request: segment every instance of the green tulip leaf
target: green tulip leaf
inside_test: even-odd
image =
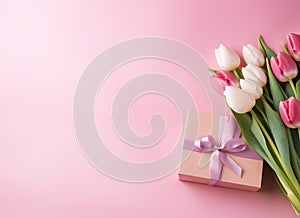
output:
[[[260,109],[260,110],[264,111],[264,107],[263,103],[261,99],[257,99],[256,102],[255,108],[256,107]]]
[[[288,97],[295,96],[292,88],[290,84],[291,83],[286,83],[285,86],[286,84],[285,91]]]
[[[249,114],[238,114],[232,111],[232,114],[235,118],[239,126],[244,137],[251,147],[263,158],[274,171],[278,174],[282,174],[282,170],[277,164],[272,155],[270,151],[268,141],[267,143],[263,135],[261,135],[262,133],[257,123],[253,122],[253,120]],[[262,146],[265,146],[266,154]],[[262,141],[258,141],[261,140],[258,138],[264,138]],[[260,136],[256,137],[257,132]]]
[[[300,153],[297,152],[295,147],[295,142],[294,144],[293,138],[291,133],[291,129],[290,129],[286,127],[286,128],[288,139],[290,149],[290,153],[291,163],[293,170],[294,171],[296,176],[298,180],[299,182],[300,180],[300,162],[299,155]],[[300,143],[296,144],[299,145],[299,144]],[[296,146],[296,147],[300,147],[298,146]],[[298,139],[297,141],[299,141]]]
[[[299,156],[300,159],[300,145],[299,147],[300,143],[297,129],[289,129],[289,130],[291,133],[292,139],[294,143],[294,147],[296,151],[296,152]]]
[[[288,137],[286,129],[278,113],[279,112],[274,111],[266,101],[264,101],[265,110],[270,128],[271,134],[273,136],[275,144],[277,148],[281,158],[285,166],[289,166],[290,164],[290,154]]]
[[[275,162],[270,160],[269,155],[266,154],[260,143],[255,136],[251,130],[252,120],[249,114],[239,114],[232,111],[232,114],[236,120],[244,137],[249,145],[269,164],[273,169],[276,168],[274,165]]]
[[[252,121],[250,115],[248,114],[239,114],[232,111],[232,113],[236,120],[244,137],[251,147],[256,151],[264,158],[267,156],[262,148],[254,135],[251,130],[251,125]]]
[[[284,194],[286,196],[287,196],[287,192],[284,187],[281,183],[276,173],[274,173],[274,176],[277,183]]]
[[[216,74],[220,71],[214,69],[208,68],[207,70],[212,73],[215,74]]]
[[[296,90],[299,97],[300,95],[300,81],[299,79],[296,83]]]
[[[253,135],[257,140],[267,156],[268,156],[269,159],[274,161],[273,158],[273,156],[270,151],[267,145],[267,143],[264,135],[258,123],[255,118],[252,118],[251,130],[253,134]]]
[[[272,59],[270,58],[277,55],[267,46],[262,37],[262,36],[259,35],[258,39],[260,46],[260,47],[263,52],[267,57],[268,59]]]

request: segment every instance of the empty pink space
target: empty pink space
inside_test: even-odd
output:
[[[291,32],[300,33],[300,4],[299,0],[275,1],[240,1],[236,0],[218,1],[170,1],[156,0],[152,1],[82,0],[70,1],[0,0],[0,149],[0,218],[69,217],[197,217],[297,217],[277,185],[269,168],[264,168],[263,187],[259,192],[255,193],[182,182],[178,181],[176,170],[161,179],[146,183],[131,183],[119,181],[106,176],[93,167],[84,156],[76,139],[73,122],[73,101],[77,85],[86,67],[98,54],[118,43],[138,37],[153,36],[168,38],[180,41],[194,49],[203,57],[212,68],[217,68],[213,50],[222,42],[240,52],[243,44],[256,43],[258,34],[262,34],[269,45],[279,51],[286,35]],[[208,99],[204,92],[187,71],[171,64],[148,60],[135,66],[126,65],[113,72],[95,101],[95,120],[99,130],[111,144],[110,150],[120,157],[130,161],[142,162],[158,159],[170,151],[174,146],[183,125],[176,104],[162,96],[144,95],[133,104],[126,118],[132,123],[132,129],[140,135],[149,133],[148,118],[153,113],[165,113],[167,128],[165,141],[145,150],[137,149],[122,143],[115,134],[109,117],[112,101],[119,88],[129,80],[144,72],[157,72],[174,78],[188,90],[203,110],[209,110]],[[100,122],[104,123],[108,127],[101,130]],[[101,103],[107,104],[102,108]]]

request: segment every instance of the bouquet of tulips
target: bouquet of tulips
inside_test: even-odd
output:
[[[224,94],[227,104],[236,120],[241,130],[244,137],[251,147],[258,152],[274,171],[275,177],[282,190],[290,201],[297,214],[300,215],[300,103],[300,73],[298,74],[300,66],[300,36],[296,34],[288,34],[286,44],[282,50],[277,55],[267,46],[260,35],[258,39],[260,49],[253,45],[249,44],[243,47],[243,57],[246,65],[239,70],[240,60],[239,55],[233,50],[221,44],[219,48],[215,50],[216,58],[221,70],[212,70],[214,73],[211,78],[211,82],[218,92]]]

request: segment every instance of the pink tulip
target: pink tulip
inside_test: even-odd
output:
[[[296,61],[300,61],[300,36],[296,34],[291,33],[287,35],[287,46],[288,50],[291,55]]]
[[[284,122],[287,127],[292,128],[300,128],[300,103],[295,97],[291,97],[287,100],[283,101],[280,102],[279,106],[279,110],[282,121]]]
[[[239,87],[239,82],[237,78],[231,73],[226,71],[225,71],[222,70],[210,77],[210,81],[212,85],[217,91],[218,93],[223,94],[224,91],[226,86],[232,86]]]
[[[286,82],[296,77],[298,73],[297,65],[296,64],[292,58],[288,55],[285,53],[281,52],[276,56],[278,57],[272,57],[270,62],[272,70],[277,79],[281,82]]]

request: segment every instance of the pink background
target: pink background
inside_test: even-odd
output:
[[[221,217],[296,217],[292,208],[277,186],[269,169],[265,169],[263,188],[257,193],[206,186],[178,181],[176,172],[154,182],[137,184],[121,182],[107,177],[92,167],[82,154],[78,145],[73,127],[72,110],[73,99],[77,84],[85,68],[99,53],[117,43],[133,38],[147,36],[160,36],[182,41],[199,52],[212,67],[217,67],[214,57],[214,49],[222,42],[240,52],[243,44],[256,42],[257,35],[262,34],[270,46],[278,50],[289,32],[300,32],[300,4],[299,0],[273,1],[254,0],[250,1],[233,0],[221,1],[176,1],[148,0],[124,1],[108,0],[104,1],[88,0],[64,1],[0,0],[0,98],[1,102],[0,125],[0,217],[75,217]],[[168,102],[164,107],[156,107],[164,99],[147,96],[142,100],[153,106],[145,108],[140,101],[130,111],[129,118],[138,134],[148,133],[145,117],[149,117],[149,110],[160,111],[166,113],[170,133],[169,140],[177,136],[181,125],[176,108]],[[111,150],[122,158],[134,161],[147,161],[158,158],[172,148],[172,144],[166,143],[144,152],[128,149],[120,144],[111,144]],[[124,68],[126,73],[116,79],[110,78],[97,99],[108,102],[119,85],[133,75]],[[207,103],[200,91],[191,87],[190,91],[198,101],[201,108],[208,110]],[[170,75],[172,67],[159,63],[157,68],[146,68],[147,71],[158,70]],[[183,73],[176,73],[176,79],[183,84],[194,83]],[[118,142],[110,132],[104,134],[108,141]],[[96,122],[106,122],[110,125],[108,119]]]

